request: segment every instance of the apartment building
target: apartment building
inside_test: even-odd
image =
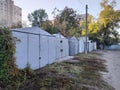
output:
[[[0,0],[0,26],[6,27],[10,27],[19,25],[23,24],[21,23],[22,21],[22,9],[19,7],[15,5],[14,6],[14,1],[12,0]]]

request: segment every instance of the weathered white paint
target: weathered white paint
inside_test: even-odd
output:
[[[21,40],[21,41],[16,43],[16,55],[15,53],[16,59],[16,64],[17,64],[19,68],[25,68],[27,64],[28,63],[29,63],[32,69],[37,69],[46,65],[47,64],[53,63],[56,58],[55,54],[56,52],[55,53],[56,45],[56,40],[54,36],[41,29],[37,27],[32,27],[34,28],[27,28],[15,29],[11,32],[13,32],[13,36],[14,36]]]
[[[56,59],[58,59],[69,56],[69,48],[68,39],[64,37],[64,36],[59,33],[57,34],[53,34],[56,38]]]
[[[69,55],[71,56],[79,53],[79,43],[77,38],[76,37],[73,37],[69,38]]]
[[[83,53],[85,50],[85,37],[80,37],[78,38],[79,42],[79,53]]]
[[[70,52],[70,55],[74,55],[78,53],[83,53],[85,49],[84,47],[85,41],[85,37],[81,37],[77,39],[74,37],[73,36],[70,40],[69,38],[69,42],[68,44],[68,39],[64,37],[64,36],[60,34],[56,34],[52,35],[45,31],[37,27],[33,27],[29,28],[25,28],[15,29],[12,30],[13,36],[17,37],[20,41],[19,40],[16,44],[16,55],[15,53],[16,60],[16,64],[17,64],[19,68],[25,68],[28,63],[29,63],[32,69],[37,69],[41,67],[43,67],[56,61],[56,60],[60,60],[61,58],[68,57]],[[91,51],[95,49],[96,49],[96,43],[91,43],[88,39],[88,50]]]

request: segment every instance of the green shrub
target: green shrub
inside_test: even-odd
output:
[[[15,51],[15,40],[12,36],[12,34],[10,30],[6,28],[0,28],[0,86],[4,88],[5,87],[11,83],[11,80],[12,78],[14,82],[15,80],[13,78],[17,76],[19,71],[17,68],[17,66],[15,64],[15,59],[14,55]]]
[[[0,88],[4,88],[6,90],[17,90],[22,82],[26,80],[27,79],[31,78],[31,77],[34,73],[32,69],[31,69],[29,64],[27,64],[26,68],[21,70],[17,68],[16,64],[15,63],[15,58],[14,56],[16,47],[15,46],[16,40],[17,40],[16,38],[12,36],[12,34],[11,30],[10,30],[6,28],[0,28]]]

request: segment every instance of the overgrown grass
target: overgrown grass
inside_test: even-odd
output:
[[[97,88],[95,89],[102,90],[115,90],[103,80],[102,81],[102,77],[100,73],[101,72],[107,72],[106,68],[105,64],[104,66],[105,61],[97,58],[95,57],[99,54],[93,53],[92,54],[84,55],[86,54],[81,54],[77,56],[74,56],[76,57],[72,60],[79,60],[79,65],[83,68],[83,72],[80,74],[81,78],[80,79],[80,83],[84,84],[90,86],[88,85],[95,87]]]
[[[55,63],[51,65],[49,65],[41,69],[36,70],[34,74],[29,78],[25,81],[23,82],[19,89],[20,90],[115,90],[103,80],[102,81],[102,77],[100,73],[101,72],[107,72],[106,67],[104,64],[105,61],[97,58],[95,57],[99,54],[91,53],[93,54],[84,55],[86,54],[80,54],[76,56],[71,60],[63,62],[57,63]]]

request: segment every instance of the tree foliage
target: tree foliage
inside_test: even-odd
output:
[[[99,47],[100,44],[104,46],[102,47],[106,46],[110,46],[109,45],[118,43],[119,39],[119,35],[116,29],[119,28],[120,16],[120,12],[114,9],[114,7],[116,4],[115,0],[113,0],[113,1],[109,3],[109,1],[107,0],[103,0],[100,4],[102,8],[102,11],[100,11],[99,18],[95,20],[89,16],[88,19],[88,34],[90,38],[91,39],[95,41],[97,41]],[[82,35],[85,35],[85,21],[84,19],[81,23],[82,31]]]
[[[98,22],[94,20],[93,16],[89,15],[88,16],[88,34],[90,35],[98,32],[99,24]],[[80,25],[82,29],[82,33],[80,33],[84,36],[85,36],[86,30],[86,22],[85,17],[84,19],[80,21]]]
[[[118,12],[118,11],[114,9],[115,4],[116,4],[115,0],[114,0],[110,3],[109,4],[108,0],[103,0],[101,3],[101,7],[103,7],[103,9],[100,13],[99,16],[99,20],[101,24],[101,26],[99,34],[100,34],[103,36],[101,37],[103,46],[109,46],[109,45],[118,43],[119,39],[119,35],[117,31],[115,30],[119,27],[120,17],[120,12]]]
[[[56,26],[60,32],[65,36],[70,36],[78,34],[77,33],[79,22],[79,18],[76,16],[79,16],[75,13],[77,12],[75,11],[71,8],[65,7],[64,9],[60,11],[61,10],[57,10],[58,13],[57,14],[55,17],[54,24],[55,28]]]
[[[60,32],[58,30],[54,25],[52,21],[49,20],[45,20],[47,21],[44,21],[41,27],[41,28],[45,30],[51,34],[54,34]]]
[[[28,15],[28,19],[32,24],[32,26],[40,26],[41,27],[44,21],[48,20],[48,16],[44,9],[40,9],[36,10]]]
[[[37,26],[43,29],[52,34],[59,32],[58,31],[56,27],[54,27],[54,25],[52,21],[48,20],[48,16],[46,12],[44,11],[46,10],[40,9],[38,10],[36,10],[30,14],[28,16],[29,21],[32,22],[32,26]]]

